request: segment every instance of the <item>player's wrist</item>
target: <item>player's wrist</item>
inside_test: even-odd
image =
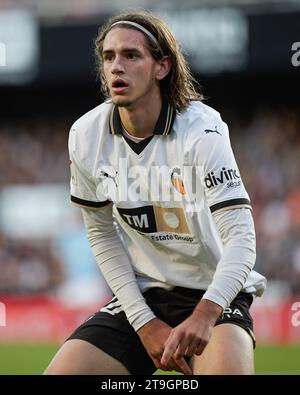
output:
[[[214,325],[218,318],[219,318],[223,311],[222,307],[216,303],[207,299],[202,299],[195,308],[193,312],[194,315],[198,315],[205,319],[207,321],[212,325]]]
[[[153,318],[147,322],[137,330],[137,333],[140,337],[145,336],[146,336],[153,331],[154,327],[156,327],[158,323],[161,321],[157,318],[155,317]]]

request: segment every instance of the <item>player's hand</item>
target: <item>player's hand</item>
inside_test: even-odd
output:
[[[201,301],[190,317],[189,317],[178,326],[171,330],[170,334],[165,344],[165,348],[161,360],[161,365],[167,365],[172,358],[176,360],[181,359],[185,356],[201,355],[201,354],[208,343],[210,339],[215,322],[222,312],[222,308],[216,304],[207,300]]]
[[[182,357],[176,359],[171,356],[166,364],[161,363],[161,358],[163,354],[164,350],[164,345],[169,336],[171,332],[172,328],[164,322],[156,318],[147,323],[141,328],[137,332],[147,352],[153,361],[156,367],[163,370],[168,371],[174,370],[182,373],[187,375],[191,375],[192,371],[186,360]]]

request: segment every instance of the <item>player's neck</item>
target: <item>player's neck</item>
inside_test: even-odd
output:
[[[162,100],[160,96],[157,98],[156,96],[155,100],[149,100],[149,96],[146,104],[141,105],[141,103],[134,108],[119,107],[119,112],[122,123],[127,132],[131,135],[135,137],[144,138],[152,135],[160,113],[162,105]]]

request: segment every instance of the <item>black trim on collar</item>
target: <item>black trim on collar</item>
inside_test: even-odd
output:
[[[123,136],[123,137],[127,143],[135,153],[139,155],[150,142],[154,136],[155,135],[150,136],[146,138],[140,142],[137,143],[128,138],[124,135]]]
[[[156,135],[166,135],[170,134],[175,118],[176,114],[176,110],[164,99],[162,106],[160,114],[157,122],[155,126],[153,134]],[[109,125],[110,133],[113,134],[122,135],[123,130],[118,108],[117,106],[113,105],[112,112],[111,110],[109,121]]]

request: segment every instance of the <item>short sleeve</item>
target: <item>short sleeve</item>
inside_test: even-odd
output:
[[[85,169],[83,167],[78,158],[80,150],[79,150],[77,138],[76,134],[76,130],[72,128],[69,135],[69,147],[70,169],[70,193],[71,197],[70,197],[72,204],[82,207],[95,209],[100,208],[110,203],[111,202],[97,190],[96,184],[91,174]]]
[[[230,141],[228,127],[219,117],[207,125],[202,132],[203,136],[199,143],[195,145],[197,161],[200,165],[201,181],[203,185],[205,193],[205,197],[212,213],[221,210],[240,207],[244,207],[251,208],[249,196],[244,186],[232,149]]]

